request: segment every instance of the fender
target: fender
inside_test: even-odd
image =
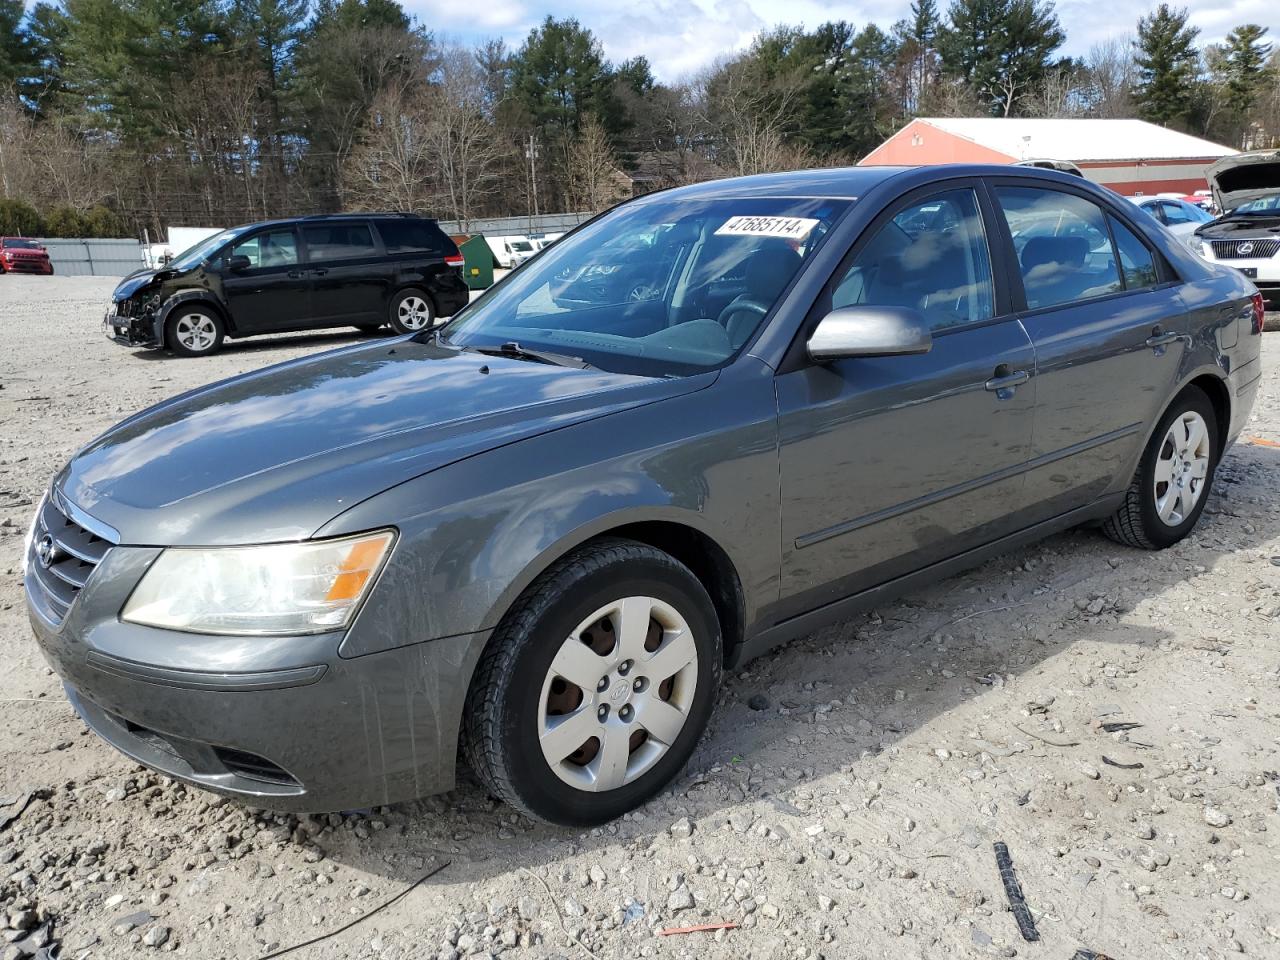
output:
[[[164,301],[153,320],[155,339],[158,346],[164,347],[164,328],[168,317],[174,308],[181,304],[196,301],[204,303],[217,312],[224,323],[229,334],[235,329],[227,312],[207,289],[199,288],[178,289]]]

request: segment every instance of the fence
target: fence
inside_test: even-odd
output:
[[[591,212],[570,213],[500,218],[472,219],[464,223],[457,221],[440,221],[439,226],[448,234],[483,234],[492,236],[531,235],[566,232],[594,216]]]
[[[123,276],[142,268],[142,244],[136,240],[124,239],[44,239],[40,241],[47,249],[56,274],[76,276]]]

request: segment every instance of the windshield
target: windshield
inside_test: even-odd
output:
[[[238,228],[233,230],[225,231],[211,236],[190,247],[173,258],[167,265],[170,269],[185,270],[193,268],[201,263],[218,248],[237,236],[247,228]]]
[[[531,243],[526,241],[515,241],[510,244],[512,249],[518,252],[531,252],[533,248]]]
[[[36,241],[27,239],[11,239],[4,239],[0,245],[6,248],[17,249],[39,249],[40,245]]]
[[[1245,202],[1231,211],[1231,216],[1242,215],[1257,215],[1274,216],[1280,213],[1280,194],[1279,194]]]
[[[606,370],[655,376],[686,375],[721,366],[747,342],[849,201],[828,199],[746,198],[706,200],[653,199],[625,204],[549,247],[442,328],[441,342],[465,348],[494,349],[506,344],[576,357]]]

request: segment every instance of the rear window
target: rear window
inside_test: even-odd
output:
[[[451,243],[442,231],[433,224],[421,221],[407,220],[402,221],[389,220],[377,222],[376,226],[388,253],[427,252],[438,255],[445,255],[452,252],[448,249]]]
[[[341,224],[308,225],[303,231],[310,261],[361,258],[376,255],[377,251],[370,228],[367,224]]]

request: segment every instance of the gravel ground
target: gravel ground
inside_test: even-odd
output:
[[[395,807],[317,818],[268,815],[182,786],[135,766],[84,730],[29,637],[18,575],[20,541],[41,488],[76,448],[126,414],[199,383],[361,339],[349,331],[230,344],[220,356],[191,362],[122,349],[102,338],[97,323],[112,282],[100,279],[0,277],[0,310],[9,338],[0,367],[0,852],[0,959],[24,956],[50,918],[65,957],[124,957],[155,950],[195,957],[249,958],[340,930],[447,860],[450,865],[374,916],[294,955],[308,958],[561,957],[836,958],[1020,956],[1067,960],[1081,947],[1120,959],[1280,957],[1280,427],[1280,369],[1270,349],[1264,387],[1244,441],[1229,452],[1197,533],[1163,554],[1126,550],[1087,530],[1069,532],[794,643],[726,680],[711,729],[683,778],[640,812],[588,834],[531,826],[466,779],[452,794]],[[1006,900],[992,849],[1007,843],[1041,941],[1024,943]],[[660,929],[724,921],[737,930],[661,937]]]

